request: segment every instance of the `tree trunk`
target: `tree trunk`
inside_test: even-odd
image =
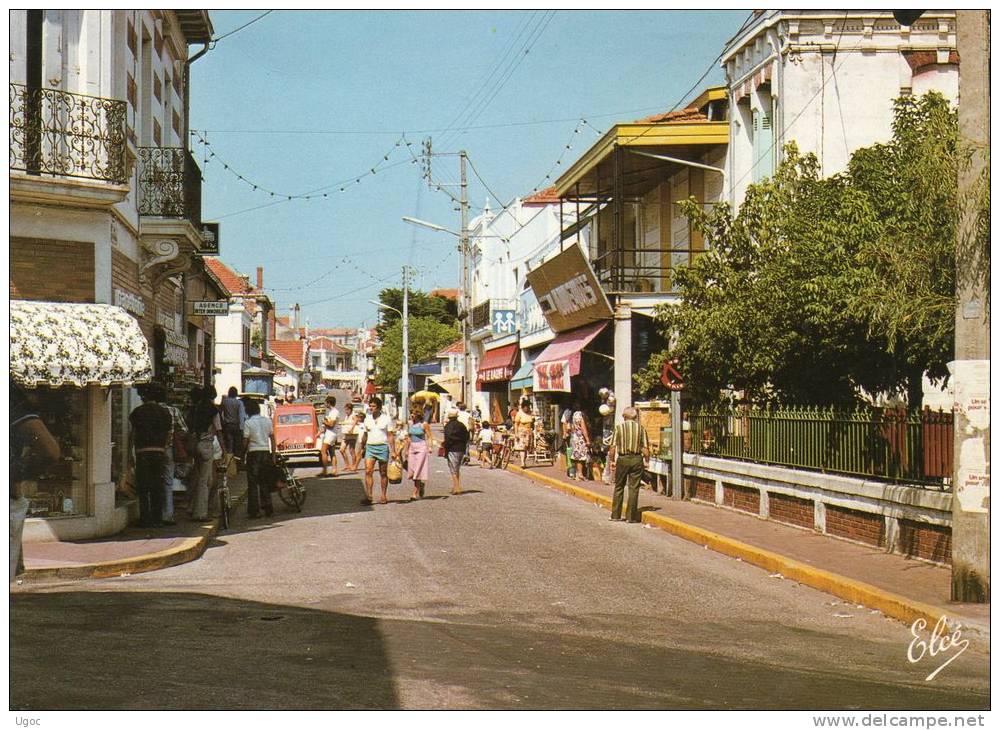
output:
[[[908,409],[922,409],[923,401],[923,368],[914,368],[909,371],[907,378],[906,398]]]

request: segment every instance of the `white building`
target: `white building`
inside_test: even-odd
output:
[[[510,381],[526,355],[521,352],[540,347],[554,335],[537,316],[537,304],[527,283],[527,274],[554,251],[558,251],[562,224],[576,215],[567,209],[561,221],[559,200],[547,189],[531,196],[516,199],[495,215],[487,203],[485,211],[470,224],[471,316],[472,369],[476,376],[472,407],[478,406],[483,413],[495,418],[505,413],[511,400]]]
[[[207,50],[214,29],[205,10],[61,10],[12,10],[9,15],[10,179],[10,294],[28,319],[54,310],[62,313],[54,331],[64,361],[41,380],[12,367],[11,378],[20,379],[62,447],[63,460],[24,488],[34,516],[25,526],[24,540],[75,539],[113,533],[126,525],[129,504],[120,489],[129,434],[128,415],[137,402],[130,385],[153,378],[170,388],[211,381],[212,318],[192,314],[191,298],[215,302],[222,293],[201,266],[207,236],[201,220],[201,174],[188,149],[188,67]],[[85,352],[100,339],[93,323],[114,322],[121,334],[106,341],[113,352],[93,353],[74,364],[70,353]],[[148,347],[131,359],[122,349],[131,338],[128,330],[137,330]],[[11,329],[12,346],[21,347],[32,334]],[[120,361],[122,366],[102,373],[101,366]],[[201,44],[204,49],[189,57],[191,44]]]
[[[743,199],[748,185],[772,173],[786,143],[794,140],[800,151],[816,153],[823,177],[843,171],[854,150],[891,139],[893,100],[903,94],[919,95],[933,89],[955,101],[959,92],[954,11],[927,11],[909,28],[900,26],[889,11],[760,10],[750,25],[728,42],[721,60],[726,73],[732,119],[730,151],[727,167],[729,199],[738,205]]]

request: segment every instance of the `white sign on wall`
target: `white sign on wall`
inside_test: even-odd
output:
[[[224,316],[229,314],[229,304],[227,300],[221,301],[192,301],[194,315],[209,316]]]
[[[113,291],[114,304],[139,317],[145,316],[145,304],[142,297],[126,290],[114,288]]]

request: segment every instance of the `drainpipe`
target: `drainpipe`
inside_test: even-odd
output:
[[[185,151],[190,151],[190,123],[189,119],[190,105],[190,94],[189,90],[190,80],[190,65],[207,53],[210,48],[210,43],[205,43],[203,48],[197,53],[186,60],[184,66],[184,96],[183,100],[184,110],[184,123],[183,142]]]

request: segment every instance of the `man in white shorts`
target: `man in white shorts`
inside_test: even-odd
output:
[[[320,454],[323,467],[321,477],[328,476],[327,467],[332,461],[332,472],[329,476],[338,477],[337,449],[340,439],[340,414],[336,407],[336,398],[329,395],[326,399],[327,410],[324,418]]]

